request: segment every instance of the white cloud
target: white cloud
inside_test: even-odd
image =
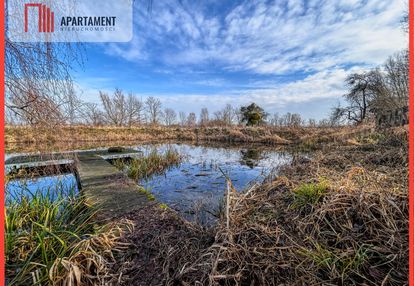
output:
[[[310,71],[319,71],[339,65],[364,63],[370,65],[377,65],[383,62],[387,56],[398,50],[405,48],[407,42],[400,26],[400,21],[405,8],[403,0],[383,0],[319,1],[291,0],[267,2],[261,1],[245,1],[224,15],[217,15],[206,12],[203,6],[184,1],[184,5],[172,0],[163,2],[154,1],[151,15],[139,8],[135,18],[135,32],[134,39],[130,45],[110,45],[109,52],[129,60],[158,60],[169,66],[200,65],[214,63],[220,65],[225,69],[249,71],[261,74],[274,74],[289,73],[301,70]]]
[[[320,118],[325,116],[333,102],[339,100],[345,92],[344,80],[349,73],[372,67],[383,63],[389,55],[406,47],[408,42],[400,24],[406,5],[405,0],[304,0],[246,1],[236,6],[224,8],[220,6],[224,2],[212,0],[204,2],[180,0],[153,1],[152,13],[148,13],[142,1],[137,1],[135,12],[135,36],[130,44],[112,44],[107,47],[107,53],[129,61],[147,65],[154,72],[172,77],[178,71],[192,75],[190,84],[218,88],[228,91],[216,92],[203,88],[203,92],[190,94],[180,92],[157,94],[137,94],[144,98],[148,96],[159,96],[165,106],[188,112],[197,111],[207,106],[212,112],[221,108],[227,103],[238,106],[254,101],[270,112],[283,110],[290,111],[296,106],[303,111],[314,102],[320,103],[321,107],[313,105],[315,117]],[[245,83],[233,83],[226,75],[226,71],[240,71],[252,74],[252,78]],[[305,78],[288,82],[277,81],[278,75],[293,75],[297,72],[311,74]],[[97,97],[97,90],[93,87],[86,87],[85,96],[89,98]],[[195,77],[193,73],[203,73],[206,67],[219,71],[215,74]],[[254,80],[260,75],[268,75],[262,78],[276,75],[274,80]],[[324,115],[319,113],[325,103]],[[219,13],[214,13],[211,2]]]

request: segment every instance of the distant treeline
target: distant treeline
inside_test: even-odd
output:
[[[382,66],[363,72],[350,74],[346,80],[348,92],[342,96],[346,104],[333,107],[330,117],[322,120],[309,119],[305,120],[300,114],[288,112],[284,114],[272,113],[253,103],[247,106],[234,106],[228,103],[220,110],[211,113],[207,107],[197,111],[187,113],[164,106],[158,97],[149,97],[144,100],[131,93],[126,93],[116,88],[113,93],[99,92],[100,104],[83,101],[76,93],[70,78],[69,69],[70,63],[60,61],[58,55],[64,51],[56,50],[55,46],[47,47],[36,43],[36,49],[6,41],[6,122],[10,125],[52,126],[65,125],[120,126],[152,125],[201,126],[258,125],[284,126],[293,127],[303,126],[320,127],[328,127],[369,122],[376,122],[378,126],[402,125],[408,123],[408,84],[409,72],[408,49],[392,55]],[[70,47],[59,46],[67,52]],[[47,54],[45,59],[43,52]]]

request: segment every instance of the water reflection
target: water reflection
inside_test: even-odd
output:
[[[157,175],[145,180],[138,182],[152,192],[159,201],[167,204],[188,219],[197,221],[204,224],[211,224],[216,220],[220,210],[220,206],[226,187],[225,175],[231,179],[235,188],[240,191],[248,187],[255,182],[262,181],[272,170],[276,170],[279,166],[288,162],[291,158],[290,154],[269,148],[225,148],[198,146],[183,144],[163,144],[159,145],[149,145],[137,147],[146,154],[154,151],[163,152],[169,148],[173,148],[185,157],[185,161],[178,167],[171,168],[164,175]]]
[[[259,166],[260,161],[263,159],[262,151],[258,149],[248,149],[246,150],[242,150],[240,151],[241,155],[240,163],[249,167],[252,169],[255,167]]]
[[[70,194],[78,192],[76,177],[72,174],[60,174],[62,175],[57,175],[42,177],[36,177],[23,179],[23,178],[8,181],[6,185],[6,202],[11,200],[16,201],[20,201],[24,197],[31,198],[35,196],[48,197],[54,200],[61,196],[65,194]]]

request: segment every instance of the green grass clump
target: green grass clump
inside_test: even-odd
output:
[[[91,221],[94,213],[91,209],[86,207],[84,198],[77,196],[74,187],[65,188],[62,184],[45,191],[41,190],[31,193],[23,188],[21,193],[12,197],[6,192],[5,244],[6,254],[6,274],[8,281],[8,285],[45,285],[50,283],[49,274],[51,267],[60,259],[71,256],[75,251],[74,246],[89,234],[95,232]]]
[[[153,201],[155,200],[155,196],[149,191],[143,188],[139,188],[139,191],[147,196],[147,197],[149,201]]]
[[[313,250],[305,249],[299,251],[299,254],[304,256],[310,259],[320,268],[330,272],[334,271],[335,272],[342,276],[349,272],[358,272],[364,264],[368,261],[369,257],[370,249],[367,245],[363,245],[355,251],[344,252],[340,249],[334,249],[330,250],[317,243],[316,242],[315,247]]]
[[[130,178],[137,180],[142,179],[146,179],[150,177],[155,174],[161,174],[169,168],[174,166],[178,166],[182,161],[182,156],[177,152],[170,149],[163,153],[160,153],[154,150],[146,156],[141,158],[133,159],[128,162],[122,162],[118,160],[114,161],[114,165],[118,168],[124,170]]]
[[[319,202],[326,193],[328,189],[328,185],[324,182],[320,182],[318,183],[309,183],[300,185],[300,186],[293,190],[294,198],[293,206],[296,207],[300,208],[305,206],[309,204],[313,205]]]
[[[162,203],[159,205],[160,208],[166,210],[164,209],[168,209],[168,206],[166,204]]]
[[[123,233],[130,231],[131,225],[130,221],[115,222],[101,226],[97,226],[95,220],[96,210],[86,202],[86,198],[77,193],[75,186],[66,186],[62,183],[57,183],[47,189],[41,189],[31,192],[23,182],[18,189],[11,192],[6,191],[5,244],[6,268],[6,277],[7,285],[108,285],[112,275],[113,251],[123,251],[123,244],[118,242]]]

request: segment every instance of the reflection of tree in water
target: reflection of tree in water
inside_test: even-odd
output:
[[[249,167],[252,168],[256,167],[263,158],[262,154],[262,150],[256,149],[247,149],[245,150],[241,150],[241,154],[240,163]]]

